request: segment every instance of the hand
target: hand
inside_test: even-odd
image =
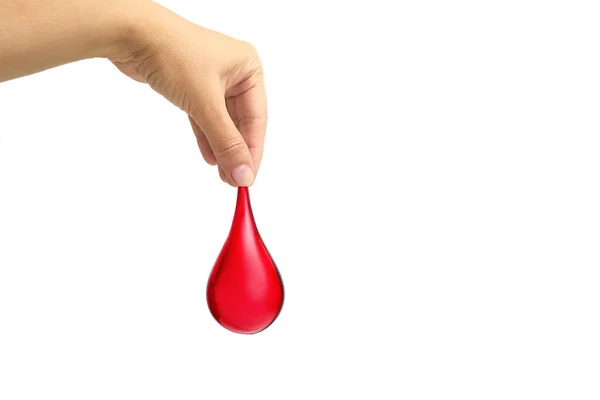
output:
[[[217,165],[221,179],[233,186],[251,186],[260,166],[267,121],[267,110],[262,65],[255,49],[249,44],[196,25],[151,2],[144,2],[145,7],[141,12],[139,8],[135,11],[140,17],[128,33],[123,46],[116,55],[109,58],[122,72],[133,79],[148,84],[156,91],[182,110],[187,113],[203,157],[211,165]]]

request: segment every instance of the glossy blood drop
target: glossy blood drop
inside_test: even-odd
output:
[[[207,302],[212,315],[223,327],[237,333],[248,334],[257,333],[267,328],[277,317],[283,305],[284,293],[283,284],[278,270],[260,236],[254,220],[247,187],[239,187],[236,208],[232,225],[227,239],[211,272],[207,287]]]

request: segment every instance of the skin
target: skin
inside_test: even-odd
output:
[[[221,179],[233,186],[251,186],[261,163],[267,120],[267,108],[262,66],[258,54],[252,45],[194,24],[149,0],[0,0],[0,82],[22,77],[65,64],[89,58],[106,58],[127,76],[149,86],[187,114],[202,154],[207,163],[217,166]]]

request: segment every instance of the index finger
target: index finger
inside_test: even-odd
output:
[[[258,171],[262,159],[267,125],[267,110],[266,93],[264,84],[260,83],[234,98],[235,109],[235,114],[237,114],[238,128],[248,147],[253,161],[255,176]]]

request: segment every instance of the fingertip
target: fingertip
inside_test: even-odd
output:
[[[201,155],[206,163],[211,166],[217,166],[218,162],[212,151],[199,147]]]
[[[232,184],[225,173],[221,166],[218,166],[218,171],[220,179],[225,183],[231,186],[235,187],[236,186]]]
[[[214,166],[218,165],[218,163],[215,157],[213,155],[211,159],[211,157],[204,157],[204,158],[208,165]]]
[[[189,118],[197,143],[198,147],[202,156],[206,163],[212,166],[216,166],[218,163],[213,151],[203,131],[195,121],[190,117]]]
[[[232,171],[231,175],[235,185],[240,186],[251,186],[254,180],[255,175],[252,169],[247,165],[240,165],[242,166],[235,167]]]
[[[201,135],[196,136],[198,146],[202,156],[206,163],[210,165],[215,166],[218,164],[217,160],[206,138],[202,132]]]

